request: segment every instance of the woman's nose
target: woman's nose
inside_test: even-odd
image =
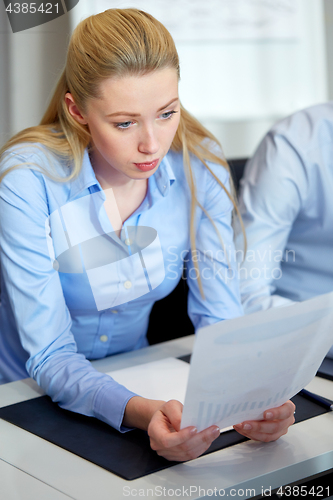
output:
[[[153,129],[151,129],[145,128],[144,130],[143,128],[141,135],[140,134],[139,144],[138,148],[141,153],[152,155],[156,153],[158,151],[159,147],[158,141]]]

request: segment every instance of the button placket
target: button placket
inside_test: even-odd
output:
[[[107,311],[103,311],[100,315],[99,327],[97,334],[95,338],[94,347],[90,357],[98,358],[105,357],[108,353],[110,344],[112,340],[113,331],[116,318],[116,315],[107,314]]]
[[[124,282],[124,285],[125,289],[130,289],[132,286],[132,282],[128,280]]]
[[[126,291],[130,291],[133,287],[135,283],[134,271],[134,267],[133,258],[131,258],[127,260],[126,270],[123,270],[121,283],[123,284],[121,285]],[[127,233],[127,237],[128,239],[128,235]]]

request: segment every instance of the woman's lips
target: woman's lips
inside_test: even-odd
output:
[[[157,159],[151,162],[138,163],[134,163],[138,169],[139,168],[142,171],[149,171],[154,169],[157,165],[159,161],[159,159]]]

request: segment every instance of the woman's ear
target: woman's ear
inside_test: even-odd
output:
[[[87,121],[83,116],[76,105],[73,96],[68,91],[65,96],[65,101],[69,112],[72,117],[79,123],[85,125],[87,124]]]

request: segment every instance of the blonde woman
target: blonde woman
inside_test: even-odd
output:
[[[213,426],[199,433],[192,427],[180,430],[182,406],[179,402],[149,400],[136,395],[107,376],[94,370],[89,361],[147,345],[146,333],[149,316],[153,303],[171,292],[179,280],[186,259],[190,286],[189,313],[196,328],[242,314],[237,280],[227,278],[236,265],[232,258],[233,234],[230,223],[234,203],[230,189],[228,168],[213,136],[182,108],[178,96],[179,62],[173,40],[167,30],[149,14],[133,9],[112,9],[83,21],[76,29],[70,41],[66,66],[40,125],[23,131],[11,139],[1,151],[1,184],[0,188],[2,289],[0,316],[0,372],[6,382],[30,376],[63,408],[99,418],[122,432],[134,427],[148,430],[152,448],[167,459],[183,461],[201,455],[219,434],[218,426]],[[293,422],[293,403],[265,412],[265,421],[241,423],[236,430],[252,438],[265,441],[276,440]]]

